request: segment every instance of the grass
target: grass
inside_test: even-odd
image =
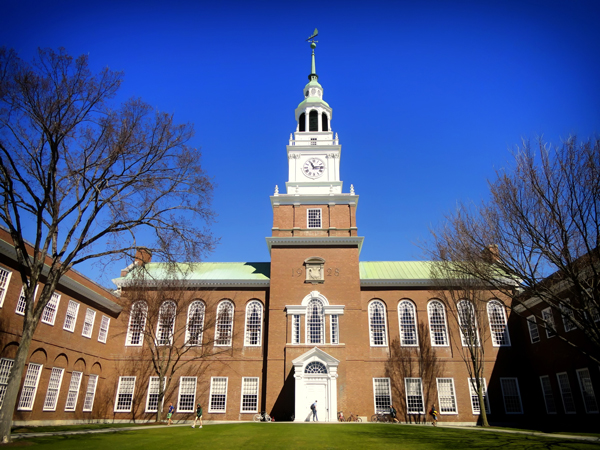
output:
[[[139,426],[158,425],[154,422],[147,423],[94,423],[74,425],[50,426],[22,426],[12,427],[11,431],[13,434],[32,433],[37,433],[71,431],[94,430],[100,429],[115,428],[137,427]]]
[[[372,424],[262,424],[246,423],[239,424],[205,425],[203,429],[193,429],[189,426],[139,430],[97,434],[52,436],[19,440],[7,446],[68,450],[104,450],[108,448],[120,449],[160,450],[177,448],[184,449],[199,447],[217,449],[242,449],[247,450],[268,448],[269,450],[299,448],[328,449],[377,449],[394,448],[410,450],[457,449],[543,449],[550,450],[598,449],[598,444],[565,439],[504,433],[482,432],[478,429],[470,430],[437,427]]]

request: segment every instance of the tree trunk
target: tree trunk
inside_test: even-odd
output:
[[[35,331],[37,322],[30,320],[25,324],[14,362],[9,377],[4,399],[0,413],[0,436],[2,436],[2,443],[5,444],[11,442],[11,426],[20,385],[32,338]]]
[[[477,393],[479,401],[480,407],[480,415],[482,422],[482,426],[485,427],[489,427],[489,425],[487,417],[486,404],[484,401],[484,397],[482,391],[482,387],[481,383],[477,383]]]

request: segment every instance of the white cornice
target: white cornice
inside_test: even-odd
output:
[[[358,247],[359,255],[362,248],[364,237],[267,237],[266,240],[270,253],[273,246],[289,247],[294,246],[318,247],[327,246],[354,246]]]
[[[237,287],[241,288],[248,287],[261,287],[268,288],[270,285],[270,280],[250,280],[228,279],[222,279],[224,280],[216,279],[197,280],[192,279],[192,280],[181,280],[181,286],[190,287]],[[122,278],[112,280],[119,287],[126,287],[131,283],[127,280]],[[155,282],[151,281],[145,285],[151,287],[159,284],[160,280]]]
[[[283,205],[305,204],[312,205],[337,205],[335,204],[357,206],[359,197],[358,195],[344,194],[335,194],[331,195],[323,194],[304,194],[300,195],[288,194],[278,194],[270,197],[272,207]],[[327,183],[328,186],[333,183]],[[296,185],[300,183],[292,183]]]

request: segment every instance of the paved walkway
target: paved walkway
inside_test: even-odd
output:
[[[83,430],[23,433],[13,433],[11,438],[15,439],[32,438],[49,436],[72,435],[96,434],[105,433],[114,433],[122,431],[132,431],[161,428],[165,428],[167,425],[139,425],[141,426]],[[563,434],[550,434],[541,432],[521,430],[512,430],[496,428],[489,428],[447,425],[439,424],[440,427],[444,427],[474,431],[503,433],[527,435],[539,437],[565,439],[600,443],[600,437]],[[250,423],[239,421],[204,421],[204,426],[207,426],[232,423]],[[172,427],[191,427],[189,422],[184,424],[173,424]],[[272,425],[283,424],[307,423],[305,422],[276,422]],[[407,424],[400,424],[397,426],[423,426],[425,425]],[[317,424],[326,424],[329,422],[317,422]],[[369,422],[363,422],[364,425],[369,424]],[[342,425],[347,423],[336,423]]]

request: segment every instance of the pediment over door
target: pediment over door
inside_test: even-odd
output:
[[[339,365],[340,361],[317,347],[313,348],[292,361],[296,374],[300,374],[303,373],[303,368],[311,362],[316,361],[323,363],[328,368],[328,373],[332,375],[337,373],[337,368]]]

